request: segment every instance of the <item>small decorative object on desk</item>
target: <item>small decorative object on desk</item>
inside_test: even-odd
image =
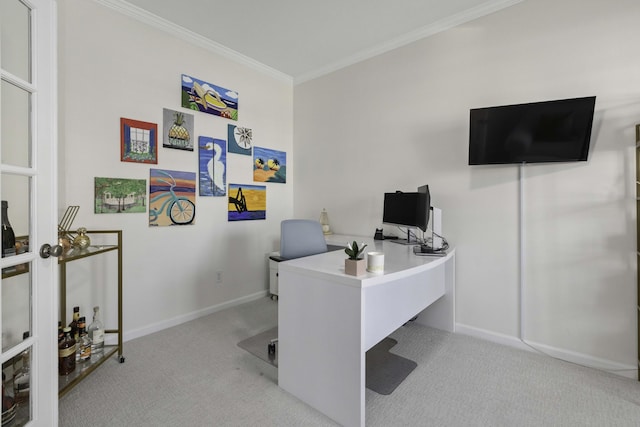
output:
[[[58,244],[63,247],[63,249],[65,252],[71,248],[71,243],[73,242],[74,238],[69,231],[72,224],[79,209],[79,206],[68,206],[63,216],[58,225],[58,238],[59,236]]]
[[[325,235],[329,235],[333,233],[332,232],[330,227],[328,215],[327,211],[323,207],[323,209],[320,215],[320,219],[319,221],[322,227],[323,232]]]
[[[77,230],[77,235],[74,239],[73,242],[73,246],[78,248],[81,249],[85,249],[90,246],[90,240],[89,236],[86,235],[87,230],[83,227],[82,227]]]
[[[383,274],[384,270],[384,252],[369,252],[367,255],[367,271],[371,273],[378,274]]]
[[[366,273],[366,262],[362,256],[362,254],[367,245],[362,242],[359,247],[357,243],[358,242],[354,241],[348,245],[345,249],[345,253],[350,257],[345,260],[345,273],[349,275],[358,276]]]

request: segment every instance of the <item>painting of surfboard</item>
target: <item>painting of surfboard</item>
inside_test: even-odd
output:
[[[187,75],[182,74],[181,79],[181,105],[183,107],[215,115],[232,120],[238,120],[238,93]]]
[[[262,220],[266,219],[266,186],[241,184],[229,184],[228,193],[228,221]]]

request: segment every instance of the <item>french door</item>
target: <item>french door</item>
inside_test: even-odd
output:
[[[57,263],[55,258],[41,258],[39,251],[43,244],[57,242],[57,216],[56,121],[56,2],[52,0],[0,0],[0,195],[4,213],[2,230],[3,244],[0,265],[2,272],[0,299],[1,356],[3,379],[3,425],[13,418],[10,425],[56,426],[58,421],[57,396],[57,304],[58,300]],[[11,234],[9,224],[16,239],[7,239]]]

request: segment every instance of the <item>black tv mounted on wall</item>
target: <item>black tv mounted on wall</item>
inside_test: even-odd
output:
[[[588,156],[596,96],[522,104],[470,109],[469,154],[469,165],[537,163],[586,161]]]

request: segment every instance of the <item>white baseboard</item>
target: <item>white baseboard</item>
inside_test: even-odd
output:
[[[517,337],[511,336],[477,328],[462,324],[456,323],[455,331],[458,333],[471,336],[504,345],[533,352],[537,352],[550,357],[587,367],[602,370],[617,375],[638,380],[638,367],[633,365],[629,365],[580,353],[554,347],[548,345],[527,340],[521,340]]]
[[[154,333],[213,313],[232,307],[262,298],[268,295],[267,289],[259,292],[202,309],[159,322],[140,328],[124,332],[123,337],[123,341],[127,341]],[[107,339],[107,344],[110,344]]]

